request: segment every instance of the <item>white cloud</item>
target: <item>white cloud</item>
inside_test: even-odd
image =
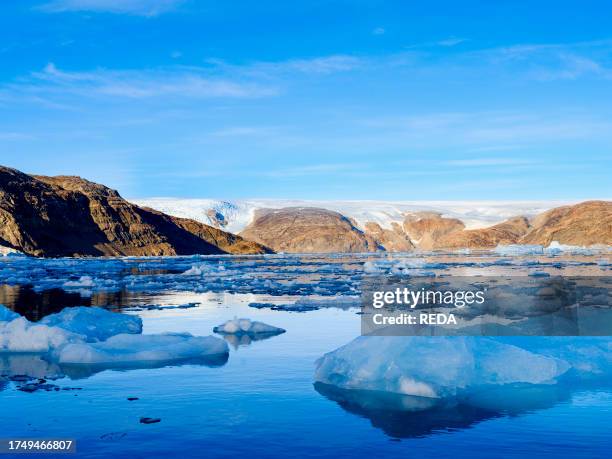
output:
[[[372,30],[372,32],[373,35],[381,35],[385,34],[386,30],[385,29],[381,27],[378,27]]]
[[[449,38],[436,42],[439,46],[450,47],[455,46],[468,40],[461,38],[453,37],[449,37]]]
[[[86,97],[98,96],[137,99],[171,96],[178,98],[255,98],[276,95],[277,89],[250,82],[239,81],[207,75],[201,69],[185,68],[178,68],[162,70],[108,70],[102,69],[86,72],[69,72],[58,69],[53,63],[49,63],[42,72],[34,72],[29,79],[12,85],[9,89],[34,94],[44,93],[48,95],[67,94],[75,94]]]
[[[184,0],[52,0],[51,2],[43,4],[39,9],[43,11],[56,13],[60,12],[81,11],[104,12],[120,14],[129,14],[143,16],[155,16],[172,10],[178,6]]]

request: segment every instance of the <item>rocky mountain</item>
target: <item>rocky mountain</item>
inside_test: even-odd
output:
[[[87,256],[110,255],[174,255],[230,253],[262,253],[270,250],[266,247],[196,221],[173,217],[152,209],[140,207],[125,200],[114,190],[78,177],[65,176],[51,177],[27,175],[14,169],[0,167],[0,246],[8,247],[35,256]]]
[[[530,227],[529,220],[525,217],[516,217],[484,229],[463,230],[451,232],[444,235],[435,241],[434,248],[448,248],[452,249],[461,248],[492,248],[498,245],[517,244],[525,234],[529,231]]]
[[[360,230],[346,217],[337,212],[324,209],[307,207],[292,207],[280,209],[261,209],[256,212],[252,222],[239,234],[244,238],[257,242],[271,248],[277,252],[311,253],[336,252],[371,252],[379,249],[377,242],[369,235]]]
[[[442,215],[431,212],[420,212],[406,217],[403,224],[403,229],[415,246],[421,249],[430,250],[438,247],[438,241],[450,233],[462,231],[465,227],[464,223],[455,218],[444,218]]]
[[[559,207],[543,213],[531,220],[531,229],[525,236],[520,239],[520,243],[549,245],[552,241],[557,241],[563,244],[585,246],[599,244],[612,245],[612,201],[587,201],[576,205]]]
[[[295,206],[275,208],[258,208],[268,201],[220,202],[205,200],[178,200],[162,199],[152,201],[169,212],[180,215],[191,214],[209,219],[213,211],[218,227],[245,228],[241,235],[272,247],[276,250],[290,252],[361,251],[365,250],[408,251],[415,249],[430,250],[457,249],[462,248],[485,249],[508,244],[539,244],[547,246],[554,240],[564,244],[587,246],[595,244],[612,245],[612,219],[610,215],[611,201],[593,201],[544,209],[542,203],[511,203],[506,205],[491,203],[388,203],[365,201],[333,201],[326,207]],[[526,215],[509,217],[510,212],[526,210]],[[343,213],[333,209],[348,209]],[[277,201],[276,205],[282,205],[285,201]]]

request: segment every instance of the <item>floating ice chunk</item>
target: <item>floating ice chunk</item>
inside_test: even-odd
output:
[[[84,336],[86,340],[92,342],[105,340],[112,336],[124,333],[129,334],[135,334],[142,333],[142,321],[139,317],[113,312],[97,307],[71,307],[64,308],[61,312],[47,316],[40,321],[40,323],[49,326],[55,326]]]
[[[529,272],[528,276],[531,277],[550,277],[550,274],[544,271],[540,271],[536,270],[537,271],[533,271]]]
[[[252,321],[249,319],[239,319],[227,320],[226,322],[218,326],[214,327],[213,332],[221,334],[228,334],[241,335],[245,334],[249,335],[266,334],[280,334],[285,332],[287,330],[256,321]]]
[[[551,382],[568,370],[569,365],[561,360],[536,354],[512,345],[481,337],[380,337],[362,336],[319,359],[316,364],[315,381],[346,389],[370,390],[434,398],[447,397],[482,386],[520,383],[539,384]]]
[[[11,352],[46,353],[70,343],[82,341],[82,337],[63,329],[56,327],[51,327],[41,324],[32,323],[22,317],[20,317],[9,322],[0,322],[0,353]]]
[[[71,289],[72,288],[87,288],[92,287],[94,286],[94,282],[92,277],[90,276],[84,275],[86,276],[81,276],[78,280],[74,281],[67,281],[63,283],[63,287]]]
[[[120,334],[98,343],[77,343],[67,345],[58,350],[56,358],[60,364],[95,364],[118,365],[145,362],[169,362],[218,356],[228,356],[229,348],[226,342],[222,339],[211,336],[199,337],[186,334],[137,335],[129,334]]]
[[[582,378],[588,378],[612,375],[612,338],[606,336],[594,337],[582,336],[578,337],[570,336],[546,337],[532,336],[514,337],[500,338],[499,340],[528,350],[539,354],[560,359],[567,362],[571,365],[573,375]]]
[[[557,254],[564,253],[579,255],[579,254],[586,255],[590,255],[595,252],[591,249],[586,247],[561,244],[557,241],[552,241],[544,250],[545,254],[553,255]]]
[[[20,317],[20,315],[11,310],[4,306],[4,305],[0,304],[0,322],[6,322],[11,321],[19,317]]]
[[[525,245],[517,244],[503,245],[499,244],[494,250],[495,253],[505,256],[532,255],[536,255],[543,254],[544,250],[543,246],[539,245]]]

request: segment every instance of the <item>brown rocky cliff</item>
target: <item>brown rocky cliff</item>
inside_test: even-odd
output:
[[[236,235],[222,236],[216,233],[208,239],[204,236],[207,225],[199,224],[177,223],[173,218],[162,213],[138,207],[126,201],[114,190],[78,177],[66,176],[51,177],[31,176],[10,168],[0,167],[0,245],[8,246],[34,256],[41,256],[156,255],[185,255],[190,254],[241,253],[242,248],[248,253],[258,250],[260,254],[268,249],[257,244],[249,244]],[[224,249],[215,244],[215,240],[224,240]],[[215,232],[225,232],[211,228]]]
[[[306,207],[291,207],[279,209],[262,209],[256,212],[254,219],[239,235],[269,247],[278,252],[307,253],[346,252],[371,252],[379,249],[378,245],[374,239],[361,231],[348,219],[339,213],[325,209]]]
[[[444,235],[435,242],[435,248],[493,248],[500,244],[504,245],[516,243],[529,231],[530,227],[528,219],[524,217],[515,217],[487,228],[455,231]]]
[[[534,218],[531,223],[533,229],[518,241],[525,244],[539,244],[548,246],[553,240],[563,244],[585,246],[599,244],[612,245],[612,201],[587,201],[571,206],[559,207],[543,213]]]
[[[436,248],[438,244],[438,240],[450,233],[463,230],[465,226],[460,220],[452,218],[446,218],[437,213],[425,212],[420,212],[415,214],[407,216],[404,221],[403,226],[404,230],[414,245],[421,249],[430,250]]]
[[[375,240],[387,251],[396,252],[403,252],[413,250],[415,247],[408,236],[397,222],[392,222],[392,229],[382,228],[379,224],[372,222],[367,222],[365,225],[365,233],[370,236]]]

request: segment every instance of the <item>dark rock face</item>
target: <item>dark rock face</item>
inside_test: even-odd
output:
[[[177,219],[156,211],[139,207],[126,201],[114,190],[78,177],[62,176],[55,177],[31,176],[10,168],[0,167],[0,245],[11,247],[33,256],[119,256],[123,255],[144,256],[231,253],[262,253],[268,250],[260,245],[203,224],[184,219]]]
[[[281,209],[263,209],[256,212],[254,220],[239,234],[243,237],[271,248],[277,252],[308,253],[353,252],[370,252],[380,250],[377,242],[370,236],[359,230],[349,219],[337,212],[324,209],[307,207],[290,207]]]

